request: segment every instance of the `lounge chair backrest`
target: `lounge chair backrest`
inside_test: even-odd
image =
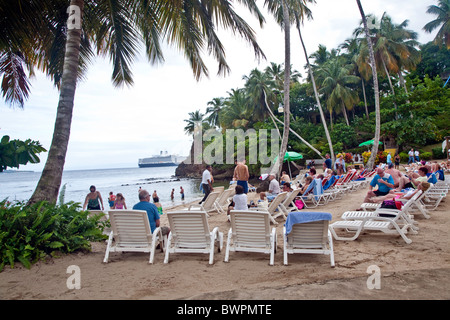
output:
[[[290,245],[295,244],[295,247],[308,248],[320,248],[324,247],[327,242],[328,236],[328,228],[329,222],[326,220],[320,220],[322,221],[317,221],[297,224],[293,225],[292,230],[289,234],[287,238]]]
[[[204,202],[203,207],[208,210],[214,208],[214,204],[217,198],[220,196],[221,192],[217,192],[215,191],[210,193]]]
[[[271,246],[270,231],[270,218],[268,212],[250,211],[236,211],[232,210],[230,213],[230,217],[233,241],[236,247],[252,247],[267,248]]]
[[[200,211],[191,211],[187,212],[168,212],[167,215],[172,236],[172,242],[176,247],[197,248],[205,248],[211,245],[211,237],[206,212]]]
[[[148,247],[152,242],[152,234],[146,210],[109,210],[109,217],[114,238],[117,247]]]
[[[284,201],[283,202],[284,205],[289,205],[295,198],[301,190],[299,187],[298,189],[294,189],[292,192],[288,193]]]
[[[287,192],[280,192],[269,205],[268,210],[271,213],[273,213],[278,207],[286,198],[287,196]]]
[[[228,190],[224,190],[220,195],[217,200],[217,202],[220,206],[224,206],[227,202],[228,199],[234,195],[235,191],[235,189],[226,189]]]
[[[419,189],[413,197],[412,197],[403,205],[402,210],[402,211],[407,212],[413,203],[422,195],[422,191],[420,190]]]

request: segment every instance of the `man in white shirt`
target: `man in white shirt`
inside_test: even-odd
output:
[[[414,163],[414,151],[412,148],[408,153],[409,158],[408,159],[408,166],[410,163]]]
[[[205,194],[204,198],[201,200],[199,204],[200,204],[205,201],[209,194],[214,190],[212,184],[212,177],[211,175],[212,169],[211,165],[207,165],[205,170],[203,171],[202,178],[202,182],[201,182],[203,190],[204,190]]]
[[[274,199],[281,191],[279,183],[276,178],[275,174],[271,174],[268,176],[269,182],[270,180],[269,186],[269,188],[268,192],[261,192],[260,195],[260,199],[263,200],[266,196],[269,201],[270,201]]]
[[[416,149],[414,153],[415,159],[416,162],[420,162],[419,153],[418,149],[417,151]]]

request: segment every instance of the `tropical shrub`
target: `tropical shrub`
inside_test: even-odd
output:
[[[399,153],[399,154],[401,162],[408,162],[409,156],[407,153],[403,152]]]
[[[371,155],[371,152],[369,151],[365,151],[367,152],[363,152],[362,154],[363,160],[363,162],[365,165],[368,161]]]
[[[431,160],[433,155],[431,152],[423,152],[420,157],[422,161],[423,160]]]
[[[445,154],[446,153],[442,152],[442,148],[438,147],[440,148],[433,148],[432,151],[432,155],[433,159],[443,159],[445,158]]]
[[[387,154],[389,154],[385,151],[378,151],[377,154],[375,161],[375,165],[382,163],[386,163],[387,159]]]
[[[71,202],[59,205],[51,204],[44,202],[28,205],[24,202],[10,203],[4,199],[0,204],[0,272],[8,263],[13,269],[15,262],[21,262],[26,268],[30,268],[32,264],[51,255],[59,253],[69,253],[78,250],[91,250],[91,241],[98,241],[106,238],[102,233],[105,223],[100,221],[100,216],[88,217],[88,211],[80,211],[80,204]]]

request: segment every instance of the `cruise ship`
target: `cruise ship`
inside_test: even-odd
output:
[[[142,158],[138,160],[138,166],[141,167],[153,167],[174,166],[178,166],[181,161],[185,159],[176,155],[171,155],[166,152],[168,151],[161,151],[159,155],[155,155],[151,157],[147,158]]]

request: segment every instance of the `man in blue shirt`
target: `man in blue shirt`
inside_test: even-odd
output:
[[[133,210],[143,210],[147,211],[148,218],[152,234],[156,228],[161,226],[160,225],[160,218],[157,207],[152,203],[150,203],[150,194],[145,190],[141,190],[139,193],[139,200],[141,201],[133,206]],[[163,227],[161,228],[163,235],[168,234],[168,230],[169,231],[167,227]]]
[[[384,172],[383,168],[377,168],[376,174],[370,183],[369,187],[369,191],[368,191],[364,202],[374,202],[369,199],[375,197],[387,195],[390,191],[394,189],[394,182],[393,177],[389,174]],[[375,191],[372,189],[378,187]]]
[[[330,156],[331,155],[327,154],[325,156],[326,159],[323,164],[323,167],[324,173],[326,169],[331,169],[332,167],[332,159],[331,161]]]

